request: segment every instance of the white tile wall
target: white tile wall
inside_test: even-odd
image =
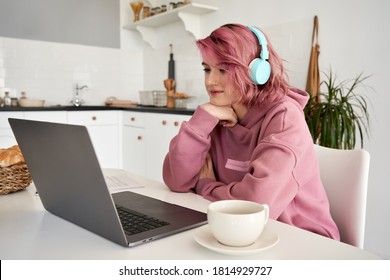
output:
[[[287,24],[281,24],[263,27],[263,29],[280,57],[284,60],[284,67],[287,72],[290,84],[301,89],[305,89],[308,65],[308,57],[310,56],[311,46],[311,42],[307,40],[312,37],[312,30],[313,18],[307,18],[294,21],[292,21]]]
[[[25,91],[28,98],[45,99],[47,105],[54,105],[59,104],[68,105],[73,95],[76,83],[82,85],[86,84],[89,88],[81,93],[86,104],[94,105],[103,104],[107,97],[112,96],[122,99],[138,101],[138,92],[143,86],[143,53],[139,51],[134,51],[78,45],[16,39],[0,37],[0,96],[4,95],[4,91],[10,91],[13,96],[19,97],[21,91]]]
[[[204,75],[203,68],[201,65],[201,57],[199,52],[193,41],[191,42],[173,45],[173,49],[175,64],[175,69],[176,91],[185,93],[196,98],[191,99],[191,103],[201,103],[203,100],[208,98],[204,86]],[[163,81],[168,77],[168,65],[170,49],[168,44],[167,47],[155,49],[151,50],[151,49],[145,51],[144,60],[145,74],[144,72],[145,89],[164,89]]]

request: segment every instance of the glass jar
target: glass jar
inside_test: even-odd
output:
[[[11,98],[11,106],[14,107],[18,106],[18,99],[16,98]]]
[[[9,94],[9,92],[5,92],[4,101],[4,106],[11,106],[12,102],[11,98]]]
[[[148,6],[144,6],[143,9],[143,17],[141,18],[145,19],[149,17],[150,15],[150,7]]]

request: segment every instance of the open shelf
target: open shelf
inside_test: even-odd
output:
[[[218,8],[211,6],[200,4],[195,3],[191,3],[181,7],[156,15],[150,17],[136,22],[131,23],[122,27],[125,29],[132,30],[136,30],[141,33],[143,40],[148,43],[154,48],[156,47],[156,36],[157,28],[174,22],[181,21],[184,23],[185,30],[191,33],[196,39],[200,39],[200,16],[218,10]]]

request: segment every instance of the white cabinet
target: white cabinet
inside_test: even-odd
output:
[[[122,126],[123,134],[122,144],[123,150],[123,168],[140,175],[162,182],[162,167],[164,159],[168,151],[170,141],[178,132],[182,122],[188,120],[191,116],[187,115],[156,113],[149,113],[126,111],[123,113]]]
[[[0,112],[0,148],[5,148],[17,144],[8,122],[8,117],[73,124],[86,126],[90,135],[92,142],[100,164],[102,168],[122,168],[139,175],[148,177],[162,182],[162,169],[163,161],[168,151],[170,141],[178,132],[182,122],[189,119],[190,115],[171,114],[113,110],[80,110],[75,111],[31,111],[9,112]]]
[[[67,123],[67,112],[65,111],[25,111],[24,114],[24,118],[30,120],[42,121],[46,121],[58,123]]]
[[[24,113],[22,112],[0,112],[0,148],[7,148],[17,144],[16,140],[12,131],[9,125],[8,118],[16,118],[23,119],[24,117]]]
[[[107,111],[68,111],[68,123],[71,124],[82,125],[86,126],[90,135],[97,157],[102,168],[117,168],[121,167],[119,154],[121,142],[119,138],[119,119],[118,117],[119,111],[113,110]]]
[[[171,140],[178,132],[183,121],[189,120],[191,116],[187,115],[167,114],[148,113],[146,116],[146,136],[145,134],[146,142],[146,159],[147,167],[146,174],[148,178],[162,182],[162,165],[169,148],[169,144]]]
[[[145,117],[146,113],[142,113],[129,111],[124,111],[122,115],[122,149],[123,153],[122,156],[123,168],[129,171],[142,176],[146,176],[146,172],[147,168],[145,154],[146,154],[145,131]]]

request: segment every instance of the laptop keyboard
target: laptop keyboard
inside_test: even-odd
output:
[[[170,225],[167,222],[142,214],[136,212],[120,206],[116,206],[118,214],[124,230],[127,235],[131,235],[139,233],[158,228],[163,226]]]

